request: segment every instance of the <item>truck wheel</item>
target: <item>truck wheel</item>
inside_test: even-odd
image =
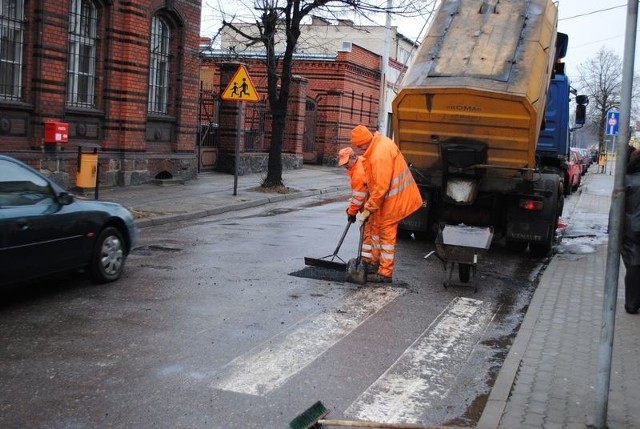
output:
[[[552,249],[553,245],[553,240],[555,235],[555,231],[550,228],[550,232],[547,238],[544,242],[535,242],[537,243],[530,242],[529,247],[531,255],[535,257],[545,257],[549,255]]]
[[[469,282],[470,280],[471,266],[470,264],[464,264],[460,263],[458,264],[459,270],[459,278],[460,282],[465,283]]]
[[[101,232],[96,241],[88,270],[91,280],[96,283],[105,283],[117,280],[123,272],[126,256],[123,237],[119,231],[113,227],[107,227]]]
[[[557,217],[559,221],[559,217],[562,216],[564,208],[564,196],[562,192],[559,192],[558,195],[559,195],[558,202],[558,207],[557,211],[558,213]],[[557,222],[556,224],[556,229],[557,227]]]

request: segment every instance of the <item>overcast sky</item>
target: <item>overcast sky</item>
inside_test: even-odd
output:
[[[569,76],[577,76],[577,66],[591,57],[603,46],[614,50],[622,60],[624,51],[627,2],[623,0],[558,0],[559,6],[559,17],[558,30],[567,33],[569,37],[569,48],[566,60]],[[399,31],[404,35],[415,40],[424,35],[425,18],[412,18],[410,19],[392,19],[392,26],[399,26]],[[206,5],[212,0],[205,0],[203,3],[201,35],[206,36],[212,36],[219,26],[219,21],[211,8]],[[240,4],[241,0],[226,0],[224,8],[228,10],[232,9],[234,4]],[[380,16],[379,22],[384,25],[384,16]],[[640,68],[640,64],[636,64],[636,69]],[[213,0],[213,5],[219,1]],[[248,3],[244,0],[241,3]]]

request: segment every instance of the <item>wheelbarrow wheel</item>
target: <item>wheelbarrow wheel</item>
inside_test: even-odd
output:
[[[459,270],[459,278],[460,282],[465,283],[470,282],[471,266],[470,264],[464,264],[460,263],[458,264]]]

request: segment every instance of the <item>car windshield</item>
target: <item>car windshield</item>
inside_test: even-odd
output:
[[[6,160],[0,160],[0,207],[21,206],[39,204],[52,201],[54,195],[46,180],[21,166]]]

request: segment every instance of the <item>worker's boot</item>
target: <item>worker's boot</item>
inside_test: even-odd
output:
[[[392,277],[390,277],[384,276],[378,273],[374,273],[376,274],[371,274],[367,275],[367,282],[374,283],[392,283]]]
[[[366,262],[364,262],[364,264],[366,271],[367,274],[373,274],[377,273],[379,265],[374,265],[370,263]]]

